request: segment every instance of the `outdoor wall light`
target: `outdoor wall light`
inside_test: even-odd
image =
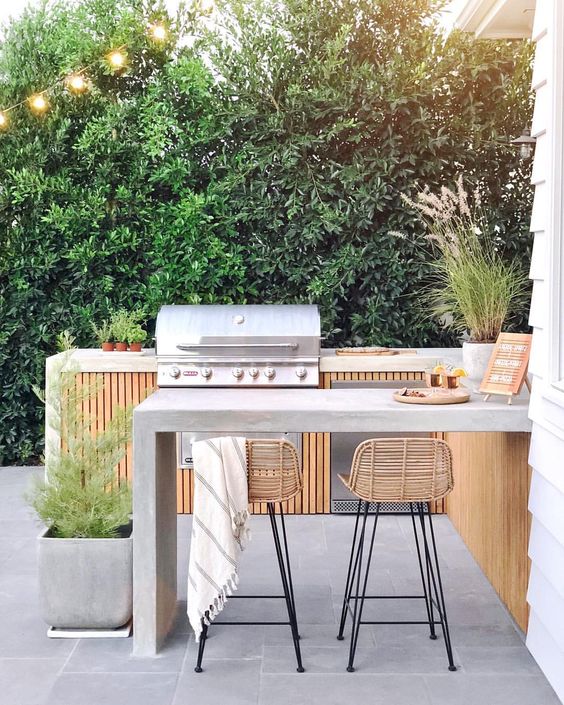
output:
[[[2,129],[6,129],[8,126],[8,119],[7,115],[3,112],[0,112],[0,130]]]
[[[35,94],[30,97],[28,102],[30,108],[34,113],[38,114],[42,114],[47,110],[48,106],[47,100],[45,98],[42,94]]]
[[[536,138],[531,136],[531,132],[530,129],[523,129],[521,135],[515,139],[511,140],[510,144],[519,148],[520,157],[525,160],[532,156],[534,146],[536,142]]]

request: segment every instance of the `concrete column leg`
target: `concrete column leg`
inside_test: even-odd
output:
[[[177,549],[176,500],[176,433],[156,433],[145,428],[140,420],[134,419],[133,456],[134,460],[133,509],[133,655],[142,657],[156,655],[173,623],[177,607]]]

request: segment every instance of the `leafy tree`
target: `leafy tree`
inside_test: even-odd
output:
[[[249,249],[249,270],[260,302],[320,302],[329,343],[425,345],[452,342],[420,309],[417,301],[429,275],[430,250],[424,245],[422,225],[401,201],[401,193],[428,186],[432,189],[454,180],[458,171],[487,195],[489,215],[499,226],[499,244],[508,256],[528,260],[530,243],[528,224],[531,202],[528,168],[506,142],[530,120],[530,46],[526,43],[479,41],[457,32],[446,38],[438,29],[434,14],[441,3],[430,0],[288,0],[228,0],[220,6],[223,18],[219,31],[210,30],[202,47],[210,54],[225,115],[226,148],[217,156],[215,169],[222,177],[220,186],[233,206],[228,217]],[[410,233],[403,241],[394,236],[397,231]]]

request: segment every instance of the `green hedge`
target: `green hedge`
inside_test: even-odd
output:
[[[421,225],[401,203],[400,192],[413,192],[415,183],[436,188],[463,170],[470,183],[482,185],[503,250],[525,262],[529,255],[530,165],[522,163],[505,142],[530,121],[530,46],[522,42],[484,42],[456,33],[444,38],[431,19],[434,0],[287,0],[286,4],[232,1],[221,7],[224,29],[214,34],[211,22],[190,10],[168,19],[160,5],[128,0],[87,0],[72,6],[61,0],[47,8],[32,8],[9,26],[0,50],[0,106],[12,104],[49,84],[65,71],[88,64],[94,88],[86,96],[74,97],[61,90],[52,96],[49,114],[39,119],[22,108],[12,112],[11,127],[0,135],[0,463],[30,462],[41,453],[43,411],[30,386],[42,380],[45,356],[53,353],[56,333],[68,327],[82,347],[93,345],[91,325],[117,306],[144,306],[150,325],[162,303],[315,302],[321,305],[326,344],[386,344],[429,345],[453,342],[418,306],[419,293],[429,278],[431,256],[421,235]],[[115,76],[100,59],[110,48],[128,45],[128,71]],[[160,47],[146,39],[147,22],[160,18],[172,23],[172,40]],[[172,50],[177,35],[191,38]]]

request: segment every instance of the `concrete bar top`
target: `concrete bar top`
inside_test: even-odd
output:
[[[148,427],[155,432],[170,431],[242,432],[250,429],[258,431],[335,432],[457,431],[466,432],[492,431],[529,432],[532,424],[528,418],[528,395],[525,391],[508,406],[506,398],[493,397],[486,403],[481,395],[473,394],[469,402],[455,405],[420,405],[400,403],[394,400],[390,389],[335,389],[331,390],[309,389],[219,389],[159,389],[134,410],[134,425]]]

